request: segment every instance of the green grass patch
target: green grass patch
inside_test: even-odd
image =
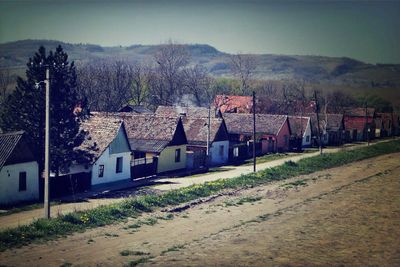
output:
[[[120,255],[123,256],[128,256],[149,255],[150,253],[140,251],[124,250],[120,252]]]
[[[343,165],[349,163],[389,153],[400,152],[400,141],[395,140],[352,150],[326,154],[322,155],[303,159],[295,163],[290,161],[280,166],[270,168],[257,172],[229,179],[223,179],[169,191],[161,195],[150,195],[134,197],[121,202],[105,206],[98,207],[87,211],[75,212],[62,216],[48,220],[44,219],[40,219],[28,225],[1,231],[0,234],[0,251],[10,248],[23,246],[34,241],[43,241],[50,240],[87,229],[111,224],[117,222],[124,221],[130,217],[137,218],[141,213],[150,212],[157,208],[180,204],[217,193],[225,189],[233,189],[251,187],[267,183],[273,181],[281,180],[300,175],[308,174],[313,172]],[[144,224],[153,225],[158,219],[154,218]]]
[[[152,257],[145,257],[135,260],[131,261],[126,265],[125,266],[131,267],[136,266],[140,264],[148,262],[151,258],[154,258]]]
[[[283,184],[283,185],[280,186],[282,187],[289,188],[301,186],[306,186],[307,184],[306,180],[299,180],[292,182]]]
[[[161,254],[162,255],[166,254],[166,253],[175,251],[179,251],[179,250],[184,248],[184,245],[175,245],[171,247],[166,250],[162,251]]]
[[[251,197],[243,197],[236,200],[228,201],[226,201],[224,202],[225,206],[236,206],[243,205],[245,203],[250,203],[258,201],[262,199],[262,197],[255,197],[249,196]]]

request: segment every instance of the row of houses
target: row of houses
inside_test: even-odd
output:
[[[249,106],[237,108],[233,108],[234,112],[228,109],[213,108],[161,106],[153,113],[146,109],[127,106],[117,113],[92,112],[89,118],[81,124],[81,128],[89,134],[79,148],[94,155],[92,161],[85,164],[73,164],[67,173],[62,173],[56,178],[51,173],[50,191],[52,197],[79,192],[95,187],[130,179],[137,179],[154,175],[161,175],[205,169],[210,166],[222,165],[232,162],[240,162],[250,157],[253,153],[253,115],[249,112]],[[320,114],[318,126],[316,113],[307,113],[295,116],[275,114],[256,114],[255,151],[257,155],[303,149],[318,144],[318,133],[320,129],[323,145],[339,145],[346,142],[366,139],[366,132],[369,138],[381,137],[399,134],[399,118],[387,113],[377,113],[372,109],[365,111],[350,110],[345,114]],[[43,182],[39,178],[38,165],[26,143],[23,131],[11,133],[0,134],[0,204],[5,205],[16,202],[33,200],[39,198]],[[241,104],[240,100],[237,104],[229,104],[230,108]]]

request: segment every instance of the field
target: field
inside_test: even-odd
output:
[[[132,218],[117,224],[92,229],[61,239],[39,244],[35,243],[24,247],[0,252],[0,264],[15,266],[31,266],[35,265],[58,266],[120,266],[125,264],[133,266],[137,264],[164,266],[203,266],[216,265],[229,266],[233,265],[270,266],[329,266],[333,265],[360,266],[367,265],[396,266],[400,265],[400,182],[398,178],[400,174],[399,152],[365,160],[343,166],[253,187],[227,190],[222,193],[176,207],[169,207],[146,214],[139,218]]]

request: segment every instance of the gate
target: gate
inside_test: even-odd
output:
[[[144,158],[136,159],[131,162],[131,178],[134,179],[145,177],[152,176],[157,174],[157,169],[158,157],[153,157],[151,158]]]

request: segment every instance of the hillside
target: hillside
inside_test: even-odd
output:
[[[339,58],[319,56],[296,56],[263,54],[254,56],[258,63],[255,78],[279,80],[305,79],[314,83],[337,85],[359,86],[373,88],[391,88],[400,86],[400,64],[368,64],[349,58]],[[42,45],[49,49],[54,49],[60,43],[73,61],[81,63],[98,59],[119,59],[133,62],[137,61],[150,60],[157,49],[158,45],[141,45],[106,47],[90,44],[73,44],[48,40],[24,40],[0,44],[0,68],[24,69],[28,58]],[[229,54],[219,51],[212,46],[201,44],[186,45],[191,57],[191,64],[203,64],[214,77],[228,77],[232,76],[229,66]]]

